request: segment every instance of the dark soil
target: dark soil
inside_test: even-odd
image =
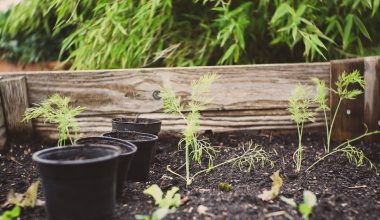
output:
[[[369,219],[379,220],[380,216],[380,177],[370,170],[368,166],[360,167],[353,165],[343,155],[335,155],[328,158],[317,166],[308,174],[304,170],[299,173],[294,172],[294,164],[292,156],[297,144],[296,135],[269,136],[244,133],[215,134],[211,139],[214,145],[218,146],[220,153],[215,162],[217,164],[233,156],[236,152],[235,147],[252,139],[256,144],[260,144],[268,152],[275,163],[275,167],[259,167],[248,173],[241,172],[235,167],[226,165],[207,174],[201,175],[188,188],[183,181],[170,175],[166,170],[166,166],[170,165],[174,170],[184,164],[183,153],[176,150],[178,138],[166,138],[160,139],[159,149],[151,173],[151,181],[143,183],[129,183],[123,192],[123,196],[115,211],[116,219],[133,219],[135,214],[147,214],[154,210],[152,199],[141,192],[151,184],[158,184],[166,190],[173,186],[179,186],[181,195],[187,202],[183,205],[173,214],[169,215],[167,219],[300,219],[301,215],[294,209],[277,199],[271,202],[264,202],[256,196],[266,189],[270,189],[271,185],[270,175],[280,168],[284,184],[281,191],[281,195],[301,201],[303,190],[310,190],[317,195],[318,203],[314,208],[311,219]],[[11,189],[21,192],[25,191],[32,181],[38,178],[35,164],[31,159],[31,153],[47,146],[33,145],[33,149],[20,145],[13,145],[10,151],[2,155],[0,159],[0,203],[4,202],[7,192]],[[305,169],[317,158],[323,155],[323,136],[315,135],[304,135],[304,154],[303,168]],[[367,145],[359,143],[358,145],[375,164],[379,169],[380,159],[380,144]],[[41,207],[25,210],[20,219],[45,219],[45,210]],[[226,182],[232,185],[233,189],[231,192],[220,191],[217,186],[221,182]],[[209,209],[205,214],[199,214],[197,209],[201,204]],[[193,172],[200,169],[199,165],[193,164],[191,168]],[[43,199],[41,191],[38,196]]]

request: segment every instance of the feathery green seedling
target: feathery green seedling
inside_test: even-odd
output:
[[[353,72],[349,73],[344,72],[338,77],[338,81],[334,83],[336,84],[336,89],[330,88],[330,90],[339,97],[339,100],[336,108],[333,114],[330,125],[328,123],[327,113],[330,109],[327,103],[326,92],[327,88],[325,82],[320,80],[316,78],[312,78],[312,80],[316,86],[316,95],[314,100],[318,105],[318,110],[322,110],[324,114],[326,130],[327,142],[326,140],[325,152],[328,153],[330,152],[331,140],[331,136],[336,117],[340,107],[342,101],[347,100],[352,100],[356,99],[359,95],[363,93],[362,89],[364,89],[365,85],[365,82],[363,78],[360,74],[358,70],[354,70]],[[354,84],[360,85],[361,89],[351,89],[348,87]]]
[[[211,100],[210,98],[205,97],[205,93],[209,92],[211,85],[218,77],[216,74],[208,74],[203,76],[198,80],[193,81],[191,84],[192,91],[191,96],[191,100],[187,106],[191,111],[186,115],[183,114],[184,107],[181,103],[180,97],[177,97],[174,91],[169,88],[165,88],[160,94],[160,96],[163,100],[163,107],[166,113],[178,115],[185,121],[186,127],[182,133],[184,137],[179,141],[179,148],[184,147],[185,151],[185,155],[186,177],[181,176],[168,168],[169,171],[186,180],[187,185],[191,185],[192,179],[190,172],[190,157],[192,154],[192,159],[200,164],[204,153],[208,156],[208,167],[209,169],[213,167],[213,161],[217,151],[213,148],[207,140],[199,138],[200,120],[200,110],[204,109]]]
[[[377,169],[375,165],[366,157],[363,151],[352,145],[351,144],[351,143],[359,140],[367,136],[378,134],[380,134],[380,131],[376,131],[368,132],[368,128],[363,135],[361,135],[357,137],[342,143],[332,150],[331,152],[327,153],[307,168],[306,171],[310,171],[313,167],[326,158],[335,154],[340,153],[341,153],[347,157],[349,161],[359,167],[364,165],[366,161],[370,166],[370,168],[374,170],[377,174]]]
[[[159,186],[155,184],[144,190],[144,194],[152,196],[155,202],[155,205],[159,206],[158,207],[151,215],[135,215],[135,219],[140,220],[160,220],[165,218],[168,214],[173,213],[174,213],[181,203],[180,194],[178,193],[179,189],[178,187],[173,187],[166,193],[165,197],[163,197],[163,193]]]
[[[79,129],[76,118],[85,108],[79,107],[74,108],[69,105],[70,101],[70,97],[62,97],[58,94],[54,94],[40,104],[36,104],[36,107],[28,108],[25,113],[22,121],[29,121],[33,119],[41,117],[45,119],[44,122],[53,123],[57,124],[58,134],[58,146],[65,145],[68,138],[72,144],[74,139],[78,138],[78,131]],[[71,131],[75,132],[73,137]]]
[[[308,121],[308,120],[313,121],[314,113],[310,108],[312,103],[312,99],[310,97],[310,93],[305,87],[300,84],[298,84],[294,90],[289,100],[288,109],[291,114],[292,120],[296,123],[298,135],[298,147],[293,156],[293,158],[296,163],[296,171],[299,172],[301,168],[303,147],[302,146],[302,137],[303,133],[304,123]]]
[[[211,170],[229,163],[237,163],[240,169],[241,169],[247,165],[249,172],[252,167],[253,169],[255,161],[264,164],[269,161],[270,161],[264,151],[256,145],[252,148],[252,144],[245,148],[243,148],[243,153],[214,166],[213,160],[217,152],[210,144],[207,139],[199,139],[200,121],[200,111],[206,107],[212,100],[204,95],[210,91],[211,84],[218,78],[216,74],[208,74],[203,76],[198,80],[192,81],[191,86],[192,90],[191,99],[187,106],[191,110],[186,116],[183,112],[185,108],[181,103],[180,97],[177,97],[175,92],[171,88],[166,88],[159,94],[163,101],[163,107],[166,113],[171,113],[179,116],[186,122],[186,127],[182,133],[184,137],[179,141],[179,148],[183,147],[185,151],[185,164],[186,174],[184,176],[174,171],[167,166],[168,171],[186,181],[186,185],[190,185],[197,176],[203,173],[211,171]],[[191,156],[194,161],[200,163],[202,158],[205,154],[208,158],[208,168],[200,171],[191,176],[190,168]]]

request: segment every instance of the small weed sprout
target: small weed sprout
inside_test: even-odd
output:
[[[182,133],[184,137],[179,141],[179,148],[184,147],[185,151],[186,178],[172,171],[168,166],[168,170],[172,173],[184,179],[189,186],[193,179],[190,173],[190,155],[194,161],[201,163],[201,159],[205,153],[208,157],[208,169],[212,168],[215,155],[217,152],[206,139],[199,139],[200,121],[200,111],[206,107],[211,102],[211,98],[206,98],[205,94],[210,91],[211,85],[218,77],[216,74],[206,74],[199,79],[192,82],[190,87],[192,88],[191,99],[187,106],[191,111],[185,116],[183,113],[184,107],[181,103],[181,100],[171,88],[166,88],[159,94],[163,101],[164,112],[178,115],[185,121],[186,127]]]
[[[291,114],[291,119],[296,123],[298,135],[298,147],[293,156],[293,158],[296,164],[296,170],[298,173],[301,169],[302,157],[303,146],[302,148],[302,140],[303,130],[305,122],[314,120],[314,112],[310,108],[312,104],[312,100],[310,97],[310,93],[305,87],[300,84],[298,84],[294,90],[289,100],[288,109]]]
[[[57,124],[58,134],[58,146],[65,145],[67,138],[72,144],[74,139],[78,138],[78,130],[79,130],[76,117],[85,109],[81,107],[77,107],[73,108],[69,106],[70,101],[70,97],[62,97],[58,94],[54,94],[40,104],[36,104],[36,107],[28,108],[24,115],[23,121],[29,121],[33,119],[41,117],[45,119],[44,122],[53,123]],[[71,131],[74,132],[74,136],[72,136]]]
[[[330,127],[328,123],[327,113],[330,109],[327,103],[326,92],[327,88],[325,82],[320,80],[316,78],[312,78],[312,80],[315,84],[316,88],[316,95],[314,101],[318,106],[317,111],[322,110],[324,114],[325,120],[327,141],[327,146],[325,146],[325,152],[328,153],[330,152],[331,138],[332,131],[338,111],[343,100],[353,100],[355,99],[364,92],[362,91],[365,87],[365,82],[363,78],[358,70],[354,70],[353,72],[349,73],[344,72],[338,77],[338,81],[334,83],[336,84],[336,89],[328,88],[339,97],[339,100],[335,110],[332,114],[333,116],[331,120]],[[350,90],[349,86],[354,84],[359,85],[362,89],[351,89]]]
[[[219,182],[218,187],[218,189],[222,191],[231,192],[233,189],[232,185],[226,182]]]
[[[237,155],[238,160],[237,158],[234,162],[233,165],[238,167],[240,171],[246,172],[250,172],[251,170],[255,168],[255,164],[260,164],[262,168],[263,166],[264,168],[265,164],[269,164],[273,169],[274,165],[274,162],[270,160],[268,155],[265,150],[263,150],[260,146],[260,145],[255,144],[254,145],[252,140],[240,145],[241,150],[242,148],[242,153],[241,155]]]
[[[302,217],[304,220],[308,220],[312,212],[313,207],[317,204],[317,200],[316,196],[313,192],[306,190],[303,193],[303,202],[297,205],[297,203],[292,199],[281,196],[280,197],[281,200],[294,208],[298,209],[298,210],[302,215]]]
[[[179,189],[178,187],[173,187],[168,191],[166,193],[165,198],[162,191],[158,185],[155,184],[144,190],[144,194],[152,196],[155,202],[155,205],[159,206],[158,207],[151,215],[135,215],[135,219],[140,220],[159,220],[163,219],[169,214],[174,213],[181,203],[180,194],[178,193]]]

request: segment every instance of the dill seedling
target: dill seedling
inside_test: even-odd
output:
[[[70,97],[62,97],[58,94],[54,94],[40,104],[36,104],[36,107],[28,108],[25,113],[22,121],[29,121],[33,119],[41,117],[45,119],[44,122],[52,123],[57,124],[58,136],[58,146],[65,145],[68,138],[72,144],[74,139],[78,138],[78,131],[79,129],[76,118],[85,108],[77,107],[73,108],[69,106],[70,101]],[[75,134],[72,137],[71,131]]]
[[[211,99],[205,97],[205,93],[209,92],[211,85],[218,77],[216,74],[206,74],[199,79],[192,82],[190,87],[192,88],[191,99],[187,106],[191,111],[186,115],[183,114],[184,107],[181,103],[180,97],[177,97],[174,91],[170,88],[165,88],[160,94],[160,96],[163,100],[163,107],[165,112],[178,115],[186,122],[186,126],[182,133],[184,137],[179,142],[179,147],[185,149],[185,156],[186,176],[185,178],[178,174],[168,168],[168,170],[178,176],[182,177],[186,181],[187,185],[190,185],[193,179],[190,175],[190,155],[192,155],[192,159],[200,164],[204,153],[208,156],[208,169],[212,168],[215,155],[217,151],[211,146],[207,139],[199,139],[200,121],[200,110],[204,109],[209,104]]]
[[[308,121],[308,120],[313,121],[314,116],[314,112],[310,109],[312,102],[309,91],[303,86],[299,83],[294,90],[289,100],[288,109],[291,114],[292,120],[296,123],[298,135],[298,147],[293,156],[293,158],[296,164],[296,171],[299,172],[301,168],[302,158],[302,149],[303,151],[302,142],[302,137],[303,133],[304,123]]]
[[[186,181],[187,186],[191,184],[197,176],[203,173],[208,172],[218,167],[235,162],[241,170],[245,168],[248,172],[254,167],[254,163],[259,162],[263,165],[267,162],[273,163],[267,157],[266,153],[261,148],[259,149],[257,145],[253,146],[252,142],[246,146],[243,146],[243,152],[239,155],[235,155],[234,157],[216,165],[213,162],[217,151],[211,145],[207,139],[199,139],[200,121],[200,110],[204,109],[211,100],[210,98],[205,97],[205,93],[209,92],[211,85],[218,77],[214,74],[206,74],[199,79],[192,82],[191,84],[192,92],[190,101],[186,107],[190,109],[186,116],[183,112],[185,108],[181,103],[180,97],[177,97],[175,92],[171,88],[166,88],[159,94],[163,101],[163,107],[165,112],[180,116],[186,124],[186,126],[182,133],[184,137],[179,142],[179,147],[185,149],[185,164],[186,174],[184,176],[174,171],[168,165],[166,170]],[[208,167],[191,175],[190,170],[190,166],[191,156],[193,161],[200,163],[205,154],[208,158]]]
[[[339,97],[339,101],[335,110],[332,114],[333,116],[329,126],[327,115],[327,113],[330,109],[327,103],[326,92],[327,88],[325,82],[320,80],[316,78],[312,78],[312,80],[316,86],[316,95],[314,101],[318,106],[317,111],[322,110],[324,114],[326,130],[327,141],[325,148],[325,152],[328,153],[330,152],[332,130],[335,122],[335,120],[341,104],[345,100],[353,100],[355,99],[364,92],[360,89],[350,89],[349,86],[355,84],[359,85],[363,90],[365,86],[365,82],[363,78],[360,74],[358,70],[354,70],[353,72],[349,73],[344,72],[338,77],[338,81],[334,83],[336,84],[336,89],[329,88],[330,92],[331,91]]]

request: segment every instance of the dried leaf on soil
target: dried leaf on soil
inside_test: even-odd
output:
[[[31,184],[31,185],[24,194],[16,193],[12,190],[8,193],[7,197],[7,201],[1,206],[4,207],[5,207],[9,205],[17,205],[23,207],[35,207],[37,202],[37,194],[40,181],[36,181]]]
[[[257,196],[264,201],[268,201],[272,200],[278,196],[280,192],[280,190],[283,184],[283,181],[279,174],[280,172],[280,170],[279,170],[272,174],[270,178],[272,179],[272,185],[271,190],[265,190],[260,194]]]

